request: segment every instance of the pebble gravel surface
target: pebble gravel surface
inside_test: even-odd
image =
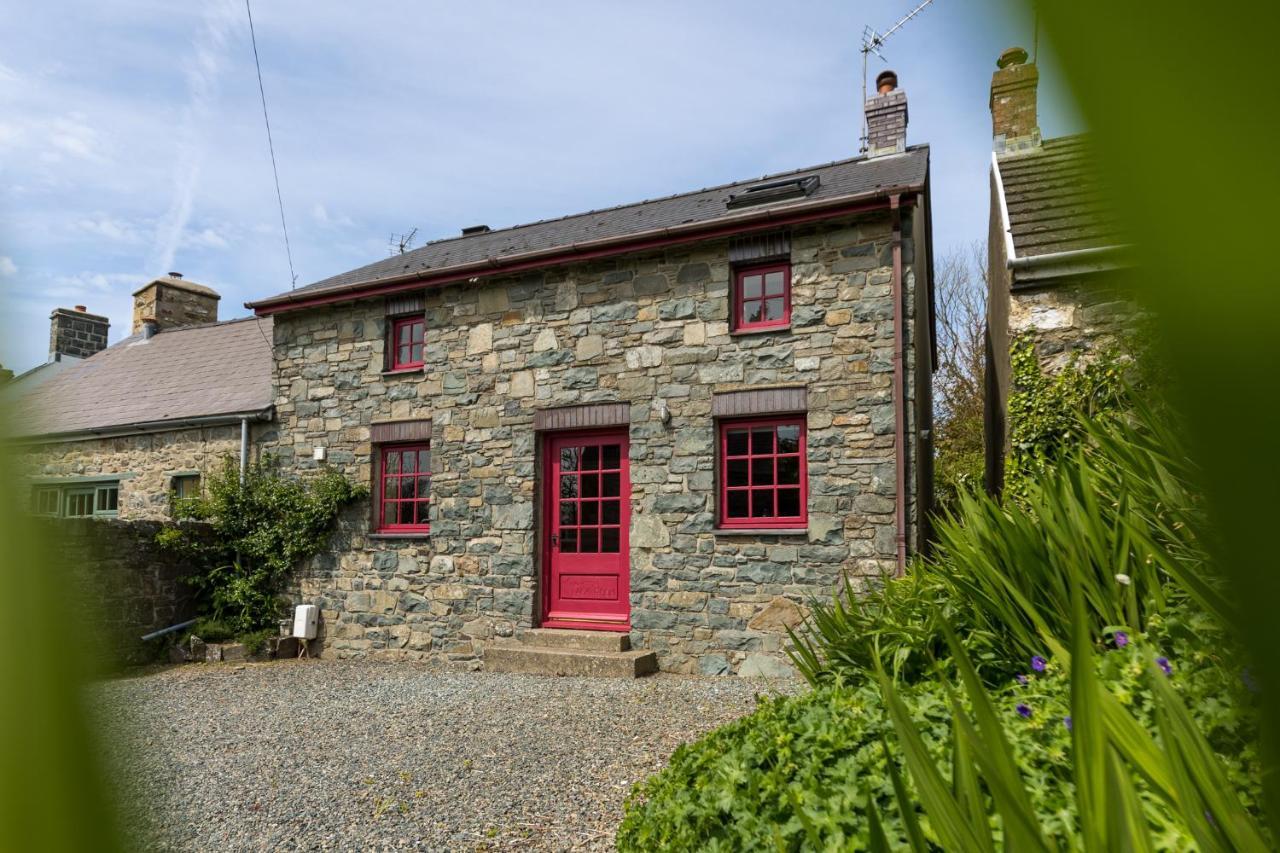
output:
[[[789,682],[661,675],[635,681],[454,672],[416,664],[288,661],[257,664],[204,664],[176,667],[92,685],[90,699],[99,718],[105,757],[118,779],[123,820],[137,847],[154,850],[609,850],[632,784],[661,768],[677,745],[753,710],[757,693],[795,690]]]

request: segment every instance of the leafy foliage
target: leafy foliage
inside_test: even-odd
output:
[[[870,672],[878,659],[895,675],[922,675],[932,658],[946,655],[941,625],[948,622],[962,637],[979,670],[999,676],[1044,649],[1044,636],[1068,637],[1071,626],[1071,583],[1078,583],[1084,592],[1088,627],[1097,636],[1107,626],[1125,624],[1136,630],[1145,629],[1149,616],[1166,611],[1169,584],[1175,581],[1207,610],[1229,620],[1232,611],[1224,600],[1198,534],[1207,524],[1189,484],[1194,472],[1169,412],[1134,399],[1126,416],[1100,419],[1074,427],[1076,446],[1022,489],[1021,501],[1002,504],[983,494],[962,494],[955,515],[937,525],[939,545],[933,559],[918,562],[904,578],[886,580],[879,591],[861,598],[849,589],[830,603],[814,602],[811,622],[793,638],[793,661],[812,683]]]
[[[1007,405],[1010,451],[1006,465],[1004,491],[1016,500],[1021,498],[1038,478],[1055,467],[1057,461],[1080,443],[1087,425],[1109,418],[1126,408],[1131,398],[1125,375],[1136,360],[1115,347],[1085,361],[1078,351],[1069,355],[1066,363],[1061,369],[1048,373],[1042,370],[1039,356],[1031,339],[1023,338],[1013,342],[1011,349],[1011,389]]]
[[[211,540],[199,537],[177,525],[168,525],[157,534],[157,543],[188,555],[202,570],[190,580],[200,595],[201,610],[238,635],[270,628],[281,612],[281,597],[290,574],[299,563],[321,551],[341,507],[368,494],[366,489],[351,484],[340,472],[330,469],[309,482],[283,478],[271,463],[255,463],[248,468],[242,481],[236,460],[228,457],[220,470],[206,481],[205,495],[177,501],[177,516],[207,522],[213,533]]]
[[[1031,827],[1022,837],[1040,836],[1056,847],[1072,849],[1081,831],[1074,757],[1070,663],[1049,658],[1038,673],[1024,660],[1022,679],[1010,678],[993,688],[982,688],[979,702],[964,694],[959,706],[974,730],[966,736],[953,702],[954,688],[944,679],[924,679],[889,687],[864,678],[857,686],[834,681],[799,697],[763,698],[754,713],[676,750],[667,769],[634,788],[617,841],[619,850],[873,850],[871,813],[875,815],[891,850],[911,846],[909,825],[916,821],[926,842],[943,849],[958,849],[931,810],[903,737],[918,739],[921,750],[915,761],[931,761],[949,796],[961,790],[964,773],[956,773],[957,745],[967,743],[973,778],[983,780],[972,800],[976,812],[960,806],[954,812],[979,815],[978,824],[953,832],[966,838],[986,831],[998,848],[1012,823],[995,809],[999,741],[1007,745],[1005,773],[1016,767],[1017,779],[999,795],[1025,804]],[[1203,614],[1176,607],[1174,617],[1158,619],[1150,634],[1087,656],[1098,683],[1144,736],[1157,743],[1161,703],[1146,658],[1149,648],[1165,660],[1171,672],[1155,671],[1190,712],[1229,784],[1252,814],[1261,797],[1250,700],[1238,676],[1204,651],[1205,642],[1222,642],[1221,628]],[[1159,789],[1140,774],[1130,773],[1131,791],[1157,849],[1191,849],[1195,835]],[[1035,849],[1009,836],[1005,849]],[[901,774],[905,797],[897,796],[893,773]],[[886,694],[901,703],[896,723]],[[983,707],[991,714],[984,727]]]

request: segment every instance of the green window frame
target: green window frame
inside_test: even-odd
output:
[[[37,515],[69,518],[118,517],[119,491],[119,481],[72,485],[43,485],[34,487],[32,495],[32,510]]]

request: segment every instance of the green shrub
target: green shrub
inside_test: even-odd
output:
[[[1132,399],[1127,414],[1078,425],[1076,445],[1024,486],[1020,500],[1003,504],[983,494],[961,494],[956,515],[937,524],[938,547],[931,560],[918,562],[905,578],[887,580],[879,591],[862,599],[848,589],[830,603],[814,602],[811,620],[793,635],[793,661],[813,684],[838,674],[848,679],[866,676],[878,658],[897,676],[915,677],[944,646],[940,626],[945,619],[961,635],[979,670],[998,678],[1044,647],[1045,635],[1060,638],[1070,634],[1072,581],[1083,586],[1090,631],[1097,636],[1108,626],[1123,625],[1134,631],[1143,630],[1150,615],[1164,611],[1170,583],[1193,594],[1200,606],[1228,621],[1231,617],[1197,533],[1207,524],[1189,484],[1194,472],[1169,412]]]
[[[190,630],[190,635],[197,637],[208,643],[218,643],[227,642],[233,639],[236,633],[234,629],[222,620],[209,617],[201,617]]]
[[[665,771],[634,787],[617,840],[618,850],[872,850],[870,810],[875,810],[892,850],[908,845],[908,831],[891,772],[900,773],[912,814],[929,844],[952,850],[931,819],[903,755],[900,734],[889,719],[881,688],[869,679],[859,685],[827,684],[799,697],[762,699],[756,712],[677,749]],[[1246,808],[1256,814],[1261,795],[1254,744],[1257,732],[1251,705],[1239,677],[1206,649],[1227,645],[1220,627],[1200,611],[1178,602],[1143,638],[1134,634],[1124,648],[1099,649],[1092,661],[1098,680],[1144,733],[1158,732],[1158,700],[1143,674],[1146,649],[1156,649],[1171,671],[1167,681],[1188,708]],[[1021,674],[990,690],[988,696],[1009,746],[1040,832],[1059,848],[1073,848],[1081,830],[1076,800],[1073,734],[1065,719],[1073,714],[1069,666],[1049,657],[1040,672],[1024,659]],[[955,786],[956,734],[951,685],[937,678],[900,685],[895,692],[947,786]],[[1150,832],[1161,849],[1192,849],[1197,842],[1187,820],[1139,775],[1130,782]],[[979,802],[984,824],[999,842],[1004,830],[988,794]],[[886,761],[886,740],[895,758],[892,766]],[[973,705],[965,700],[961,708],[972,717]]]
[[[310,481],[283,478],[270,462],[252,464],[242,477],[235,459],[228,457],[219,471],[207,479],[204,495],[178,501],[178,516],[207,523],[213,535],[209,538],[177,525],[169,525],[157,533],[158,544],[185,554],[200,568],[189,580],[198,593],[201,612],[227,624],[234,635],[272,628],[282,609],[281,597],[292,570],[304,560],[320,552],[342,507],[367,495],[367,489],[351,484],[339,471],[328,469]]]
[[[263,629],[257,631],[244,633],[236,637],[236,642],[243,644],[250,655],[256,655],[263,650],[267,642],[267,640],[277,635],[278,630],[268,629]]]

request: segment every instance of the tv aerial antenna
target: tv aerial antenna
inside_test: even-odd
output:
[[[868,54],[874,53],[883,60],[887,61],[880,49],[892,35],[933,2],[933,0],[924,0],[881,34],[868,25],[864,27],[860,50],[862,57],[862,81],[863,105],[868,98],[867,81]],[[860,151],[864,153],[868,150],[867,141],[868,132],[864,108]]]
[[[412,230],[404,234],[392,234],[389,238],[389,254],[394,257],[397,254],[404,254],[411,249],[418,229],[415,226]]]

